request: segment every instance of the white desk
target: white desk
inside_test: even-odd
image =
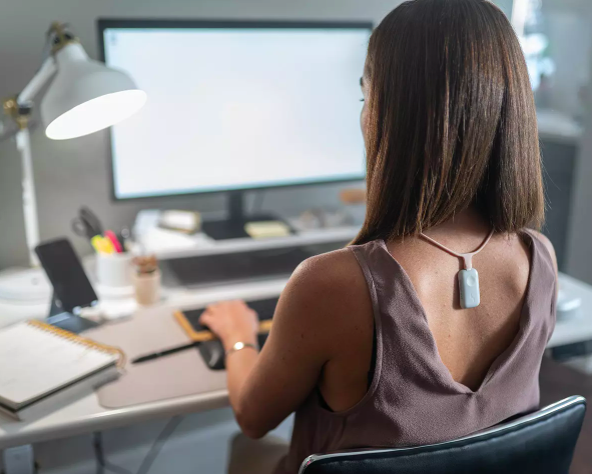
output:
[[[160,260],[221,254],[229,254],[249,251],[266,250],[297,246],[303,246],[336,242],[348,242],[354,239],[360,230],[361,225],[346,225],[334,227],[307,229],[303,228],[298,218],[286,219],[290,224],[298,232],[289,236],[270,239],[256,239],[244,238],[215,241],[204,234],[186,235],[176,232],[159,228],[160,210],[144,210],[138,214],[134,228],[134,232],[139,241],[138,246],[148,253],[154,253]]]
[[[226,389],[214,392],[140,405],[114,410],[105,409],[99,405],[97,396],[93,393],[38,420],[27,423],[14,421],[0,417],[0,450],[7,448],[41,441],[114,428],[162,417],[193,413],[220,408],[228,405],[228,395]],[[175,289],[168,292],[168,306],[181,309],[195,307],[214,301],[232,298],[257,299],[279,295],[283,289],[287,279],[261,282],[243,283],[239,285],[211,288],[199,290]],[[582,298],[582,310],[579,318],[565,323],[558,323],[555,333],[550,342],[550,347],[581,341],[592,340],[592,287],[562,274],[560,280],[563,288]],[[12,323],[18,318],[0,312],[0,317]],[[24,308],[18,308],[22,313]]]
[[[564,274],[560,274],[559,278],[560,284],[560,288],[571,295],[581,298],[582,303],[578,317],[572,319],[567,321],[558,321],[553,335],[548,346],[549,348],[564,345],[592,340],[592,286]]]
[[[30,422],[18,422],[0,414],[0,450],[11,447],[52,439],[65,437],[129,425],[157,418],[164,418],[182,414],[194,413],[228,406],[228,395],[226,390],[172,399],[113,410],[106,409],[99,405],[97,396],[93,393],[55,411],[40,419]],[[166,307],[181,309],[196,308],[215,301],[233,299],[261,299],[279,295],[287,283],[287,279],[282,279],[216,287],[199,290],[188,290],[181,288],[168,291]],[[10,323],[25,319],[23,308],[18,307],[18,314],[2,313],[0,305],[0,326],[4,320]],[[170,312],[162,310],[163,317],[170,317]],[[39,309],[35,306],[30,309]]]
[[[584,132],[583,128],[571,117],[565,114],[549,109],[537,109],[537,118],[540,138],[562,143],[574,145],[579,145],[580,140]]]

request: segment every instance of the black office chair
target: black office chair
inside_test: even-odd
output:
[[[534,413],[457,440],[431,445],[410,448],[361,450],[309,456],[303,463],[298,474],[424,474],[428,473],[447,474],[477,473],[482,474],[568,474],[574,450],[582,425],[586,409],[586,401],[583,397],[573,396]]]

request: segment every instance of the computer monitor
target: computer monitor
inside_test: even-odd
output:
[[[362,74],[371,27],[370,23],[324,23],[98,20],[103,57],[107,65],[125,70],[149,96],[144,110],[111,130],[111,159],[113,195],[117,200],[219,192],[230,194],[229,219],[216,223],[205,223],[214,238],[243,237],[245,221],[264,220],[262,216],[244,216],[241,196],[247,190],[359,180],[365,176],[364,145],[359,123],[362,96],[359,79]]]

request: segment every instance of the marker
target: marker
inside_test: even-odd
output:
[[[111,241],[108,239],[100,235],[96,235],[91,239],[91,243],[94,249],[100,254],[110,254],[114,253],[115,249]]]
[[[109,240],[113,246],[114,249],[116,253],[123,253],[124,251],[122,246],[115,233],[110,230],[106,230],[104,234],[104,238]]]
[[[97,253],[102,253],[103,243],[103,237],[100,235],[95,235],[95,236],[91,238],[91,244]]]

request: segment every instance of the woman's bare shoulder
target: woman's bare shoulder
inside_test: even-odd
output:
[[[306,260],[297,268],[292,277],[293,281],[306,286],[310,290],[320,290],[340,293],[344,290],[354,290],[360,287],[365,287],[365,279],[360,267],[352,251],[348,248],[338,250],[334,251],[312,257]]]
[[[302,310],[320,325],[333,324],[344,317],[347,321],[355,320],[359,313],[361,318],[366,317],[365,313],[371,312],[371,302],[364,275],[351,249],[346,248],[312,257],[306,260],[296,269],[281,297],[302,315]]]

